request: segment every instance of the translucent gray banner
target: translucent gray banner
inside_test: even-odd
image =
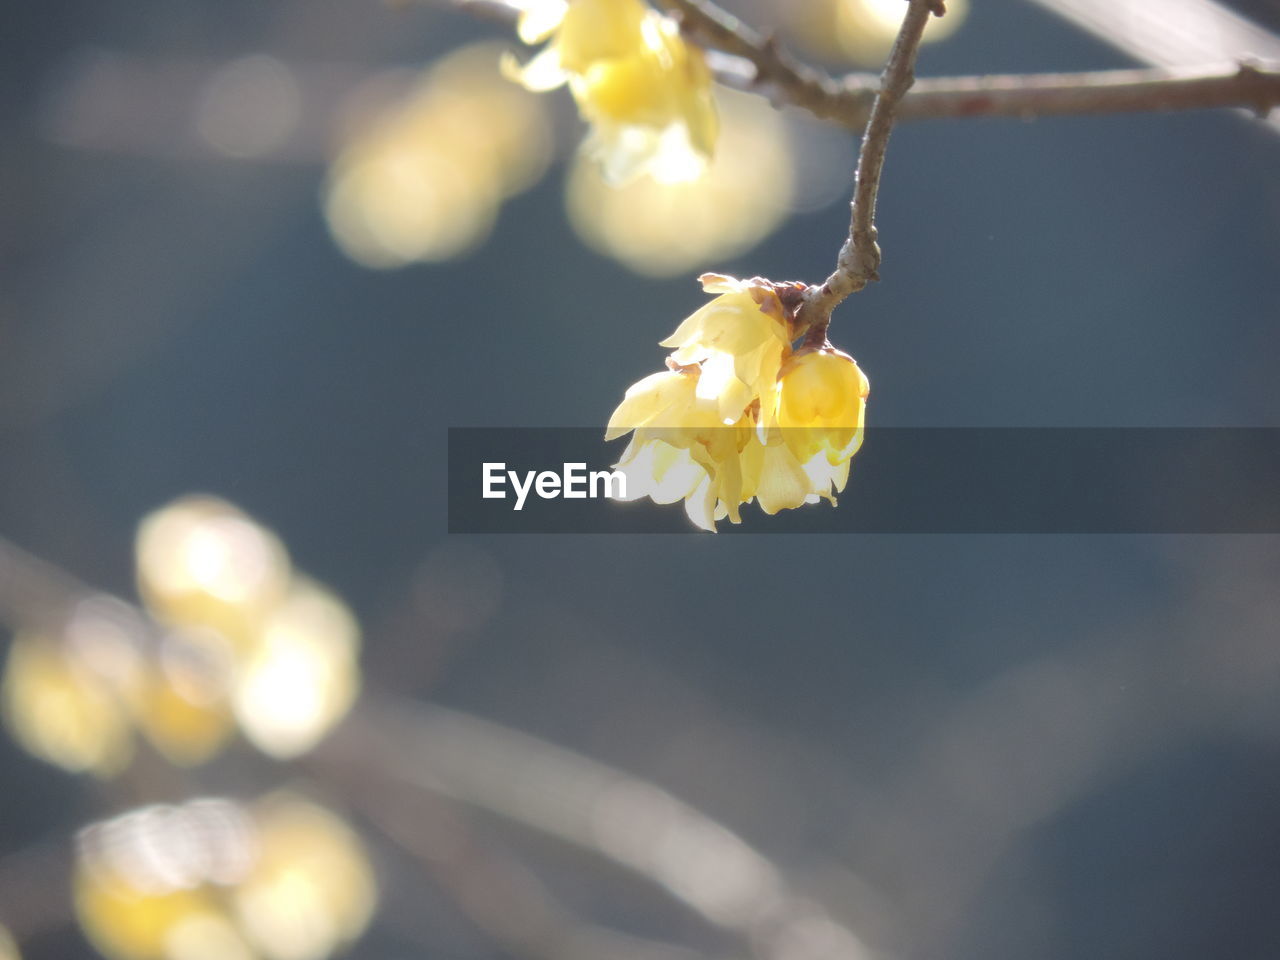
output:
[[[1183,533],[1280,533],[1280,428],[869,428],[835,508],[826,501],[766,516],[755,502],[741,507],[742,524],[718,521],[720,532],[783,533]],[[609,475],[628,444],[625,438],[605,444],[602,430],[578,428],[450,428],[448,522],[450,533],[698,533],[679,503],[619,502],[617,480]]]

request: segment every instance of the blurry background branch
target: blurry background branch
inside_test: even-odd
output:
[[[358,706],[332,735],[304,758],[303,765],[327,790],[361,811],[401,848],[450,875],[449,887],[478,927],[527,956],[666,960],[689,955],[685,949],[622,935],[575,919],[515,863],[480,849],[469,837],[463,821],[447,809],[448,800],[482,810],[552,836],[645,878],[709,924],[737,936],[754,956],[793,960],[837,956],[855,960],[868,954],[860,939],[814,903],[795,895],[776,865],[727,828],[653,784],[527,734],[457,711],[366,689]],[[103,615],[110,619],[101,627],[127,631],[138,645],[152,648],[167,631],[139,608],[93,589],[0,538],[0,620],[14,632],[58,624]],[[16,870],[0,864],[0,890]],[[483,882],[486,902],[478,904],[474,882]]]

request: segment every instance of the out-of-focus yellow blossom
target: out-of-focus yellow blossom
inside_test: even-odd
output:
[[[793,318],[804,285],[776,284],[759,278],[743,281],[717,275],[703,275],[704,289],[721,295],[685,320],[663,346],[674,347],[666,372],[651,375],[630,388],[610,419],[606,440],[634,433],[616,468],[626,476],[626,500],[648,497],[662,504],[684,499],[686,512],[697,526],[713,531],[719,518],[740,522],[740,505],[755,500],[767,514],[825,499],[833,503],[847,482],[849,462],[861,443],[869,384],[852,358],[827,345],[807,347],[794,354],[791,345],[798,333]]]
[[[78,840],[73,889],[77,915],[85,935],[101,953],[116,960],[200,960],[210,954],[195,952],[192,931],[218,932],[217,942],[232,960],[250,960],[253,955],[231,925],[224,903],[224,888],[243,879],[256,856],[253,826],[241,808],[227,801],[199,800],[179,807],[153,805],[83,830]]]
[[[376,887],[369,861],[357,836],[342,820],[320,807],[293,795],[283,794],[265,799],[255,807],[254,817],[258,827],[259,855],[251,872],[232,892],[234,914],[251,942],[268,960],[320,960],[358,937],[366,927],[376,902]]]
[[[5,927],[0,926],[0,960],[20,960],[20,955],[16,943]]]
[[[16,741],[31,754],[72,772],[89,772],[106,778],[126,767],[133,754],[129,722],[121,705],[99,676],[55,641],[43,636],[21,633],[16,636],[10,648],[3,681],[4,719]]]
[[[903,0],[804,0],[793,7],[793,23],[802,42],[818,53],[866,67],[877,67],[883,63],[901,26],[905,13]],[[923,43],[936,42],[951,36],[966,18],[968,10],[968,0],[947,0],[945,17],[930,17],[923,36]]]
[[[622,184],[646,172],[659,182],[675,183],[697,177],[712,154],[718,127],[709,71],[701,51],[684,43],[675,23],[636,0],[523,0],[519,29],[520,38],[531,45],[550,38],[550,44],[521,69],[508,57],[503,68],[529,90],[548,91],[567,82],[583,117],[592,127],[583,149],[599,161],[609,182]]]
[[[235,714],[244,733],[261,751],[283,760],[308,751],[349,709],[357,692],[359,675],[356,660],[360,629],[344,604],[319,586],[299,578],[287,598],[264,620],[256,647],[238,671],[233,700]]]
[[[215,630],[238,650],[250,648],[262,617],[282,600],[287,590],[291,573],[287,554],[280,540],[229,503],[209,496],[186,496],[147,516],[139,526],[135,544],[139,592],[151,613],[162,621],[180,628]]]
[[[550,131],[545,109],[538,99],[503,79],[497,71],[498,47],[477,43],[454,52],[421,76],[406,94],[371,117],[366,116],[354,123],[354,132],[331,167],[325,198],[326,217],[335,240],[353,260],[371,268],[393,268],[419,261],[440,262],[470,252],[490,234],[501,201],[528,188],[542,176],[550,159]]]
[[[205,762],[222,746],[235,728],[227,705],[225,688],[215,681],[207,682],[199,667],[194,666],[188,671],[178,664],[148,668],[143,684],[131,700],[136,722],[147,739],[172,762],[184,766],[193,766]]]
[[[4,719],[19,744],[40,758],[74,772],[113,776],[131,762],[136,730],[172,763],[188,766],[209,761],[238,727],[256,747],[275,758],[292,758],[308,750],[347,713],[359,689],[359,629],[352,614],[337,597],[294,571],[280,539],[231,504],[210,496],[187,496],[151,513],[140,523],[136,541],[138,588],[153,619],[174,629],[159,631],[125,603],[95,596],[73,605],[57,635],[20,632],[11,646],[0,690]]]
[[[138,536],[139,585],[149,607],[185,631],[164,667],[164,676],[172,689],[149,694],[140,713],[143,728],[172,759],[194,762],[205,759],[235,722],[254,745],[276,758],[290,758],[309,750],[349,709],[359,685],[358,661],[359,631],[352,614],[338,598],[294,571],[279,539],[229,503],[210,497],[187,497],[158,510],[143,521]]]
[[[795,190],[795,173],[790,140],[783,119],[760,98],[728,90],[718,92],[723,122],[714,159],[697,178],[669,185],[644,176],[618,187],[606,184],[596,164],[582,155],[575,161],[567,178],[565,200],[571,225],[586,244],[637,272],[649,276],[672,276],[745,252],[774,230],[787,215]]]
[[[367,924],[377,897],[371,869],[358,837],[338,818],[309,801],[278,793],[249,808],[221,799],[201,799],[178,806],[149,806],[85,829],[79,837],[73,883],[76,912],[85,935],[101,953],[116,960],[321,960],[357,938]]]

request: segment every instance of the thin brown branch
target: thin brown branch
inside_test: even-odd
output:
[[[488,812],[560,839],[642,877],[712,925],[733,933],[763,960],[820,960],[833,955],[861,960],[868,954],[857,935],[793,889],[780,868],[722,824],[652,783],[511,728],[439,706],[378,693],[366,686],[350,716],[297,765],[339,797],[374,786],[383,802],[416,805],[424,793]],[[31,624],[63,624],[92,603],[91,616],[125,614],[112,626],[137,633],[138,643],[152,643],[165,632],[144,610],[84,585],[70,575],[0,538],[0,621],[21,630]],[[615,957],[639,948],[654,948],[661,957],[670,945],[587,936],[578,946],[610,946]],[[824,937],[810,945],[803,934],[815,924],[822,926]],[[603,957],[611,954],[599,949],[581,955]]]
[[[975,116],[1011,116],[1029,118],[1043,116],[1134,112],[1233,107],[1248,108],[1263,117],[1280,102],[1280,65],[1243,64],[1175,72],[1161,69],[1142,69],[1031,75],[998,75],[921,79],[900,106],[898,120]]]
[[[1246,62],[1239,64],[1203,66],[1182,70],[1140,69],[1044,74],[967,76],[922,79],[902,98],[896,121],[975,116],[1029,117],[1241,107],[1263,115],[1280,104],[1280,64]],[[763,35],[709,0],[654,0],[679,20],[684,33],[708,51],[713,72],[724,85],[765,96],[775,104],[796,106],[824,119],[861,131],[867,124],[879,82],[871,73],[851,73],[837,79],[795,58],[771,36]],[[484,18],[514,26],[520,8],[506,0],[452,0],[453,6]]]
[[[1010,116],[1028,118],[1040,116],[1238,107],[1263,115],[1280,104],[1280,64],[1247,63],[1182,70],[1143,69],[1033,75],[1000,75],[922,79],[903,99],[897,117],[898,121],[965,116]],[[728,86],[767,96],[772,102],[792,105],[860,131],[867,123],[877,89],[876,75],[854,72],[837,79],[797,60],[771,37],[765,37],[708,0],[654,0],[677,16],[686,35],[717,55],[710,60],[718,80]]]
[[[908,8],[886,65],[881,84],[863,135],[856,175],[849,234],[839,252],[836,268],[823,284],[809,288],[798,315],[801,325],[809,327],[816,339],[822,341],[833,309],[845,298],[878,278],[880,251],[876,240],[875,213],[878,190],[889,138],[899,103],[913,84],[915,58],[929,17],[946,12],[941,0],[909,0]]]
[[[655,0],[656,4],[676,17],[684,34],[708,51],[718,51],[736,59],[736,64],[727,58],[711,65],[719,80],[767,97],[776,105],[789,104],[806,110],[818,117],[844,123],[843,115],[853,106],[860,104],[864,119],[874,95],[874,82],[859,89],[844,85],[820,70],[798,60],[779,44],[773,35],[764,36],[709,0]]]
[[[985,116],[1033,119],[1038,117],[1205,109],[1242,108],[1263,116],[1280,104],[1280,64],[1247,62],[1237,64],[1202,66],[1175,71],[1159,68],[1036,74],[991,75],[921,78],[900,103],[896,122]],[[866,125],[875,89],[875,75],[855,73],[833,82],[832,91],[815,105],[810,87],[797,93],[779,85],[763,91],[757,84],[755,68],[746,58],[714,52],[708,57],[718,81],[732,88],[769,96],[772,100],[802,107],[818,116],[859,131]]]

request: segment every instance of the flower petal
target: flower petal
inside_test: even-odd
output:
[[[568,9],[568,4],[563,0],[523,0],[521,13],[518,22],[517,31],[520,38],[525,44],[534,45],[547,39],[560,25]]]
[[[569,74],[562,68],[558,49],[552,46],[535,55],[528,63],[522,65],[512,53],[506,51],[500,60],[499,66],[502,75],[520,84],[532,92],[545,92],[559,87],[569,79]]]

